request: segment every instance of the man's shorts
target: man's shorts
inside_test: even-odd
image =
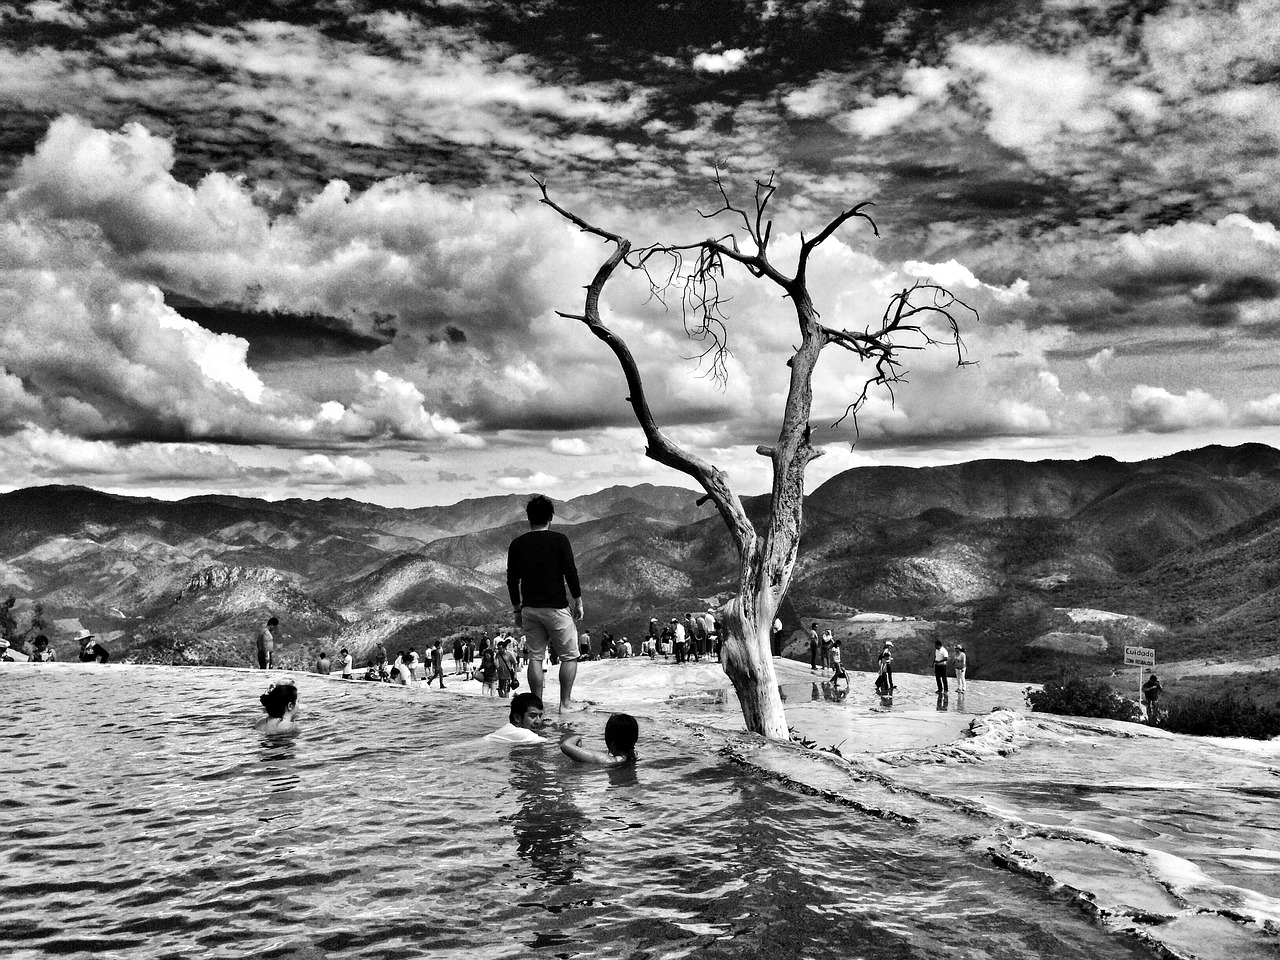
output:
[[[527,647],[531,660],[542,661],[549,642],[556,658],[562,661],[571,661],[579,659],[578,638],[575,621],[567,608],[524,607],[522,611],[522,624],[526,635]]]

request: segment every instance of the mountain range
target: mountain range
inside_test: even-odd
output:
[[[1237,447],[1212,446],[1142,462],[981,460],[944,467],[858,467],[834,477],[807,496],[800,558],[782,614],[792,656],[808,656],[802,630],[813,622],[835,629],[854,668],[869,667],[884,639],[894,638],[899,667],[924,669],[935,638],[968,646],[971,677],[1035,681],[1070,665],[1115,666],[1123,643],[1155,645],[1162,661],[1192,657],[1246,658],[1276,652],[1280,625],[1280,450],[1248,443]],[[204,495],[174,502],[116,495],[81,487],[45,486],[0,495],[0,591],[16,596],[19,632],[37,602],[62,657],[75,654],[65,634],[84,625],[104,637],[114,656],[196,663],[248,663],[253,631],[272,613],[284,624],[286,658],[303,665],[319,649],[349,648],[359,661],[380,643],[393,652],[463,630],[497,629],[510,615],[504,580],[507,543],[524,528],[523,496],[509,495],[408,510],[335,499],[269,501]],[[645,485],[612,488],[557,504],[556,526],[573,539],[592,631],[639,635],[649,619],[705,608],[732,591],[737,562],[717,512],[685,488]],[[758,527],[768,511],[767,496],[744,501]]]

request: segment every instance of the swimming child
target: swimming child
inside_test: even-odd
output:
[[[607,753],[589,750],[582,747],[582,736],[574,736],[567,739],[561,745],[562,752],[576,762],[612,766],[632,764],[636,762],[635,748],[638,738],[638,723],[632,716],[625,714],[613,714],[606,723],[604,736]]]
[[[258,720],[254,728],[269,735],[296,735],[300,730],[295,718],[297,711],[297,690],[293,681],[272,682],[264,694],[259,697],[267,716]]]

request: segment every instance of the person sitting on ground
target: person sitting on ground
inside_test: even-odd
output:
[[[408,655],[404,652],[399,652],[395,658],[391,667],[390,674],[391,682],[397,684],[407,686],[411,685],[413,678],[411,668],[408,662]]]
[[[94,634],[87,630],[82,630],[76,639],[81,645],[80,660],[84,662],[108,663],[109,659],[109,651],[98,642]]]
[[[610,766],[621,766],[636,763],[635,747],[638,740],[638,724],[634,717],[627,714],[613,714],[606,723],[604,737],[607,752],[592,751],[582,746],[583,737],[579,735],[569,737],[561,745],[562,752],[576,762]]]
[[[56,658],[54,651],[50,644],[49,638],[45,635],[41,634],[36,637],[33,642],[34,649],[30,658],[32,662],[42,663],[45,662],[54,662]]]
[[[511,699],[508,724],[485,736],[485,740],[513,743],[543,743],[547,740],[536,732],[542,726],[544,707],[541,698],[529,692],[518,694]]]
[[[315,673],[326,676],[331,673],[331,664],[326,651],[322,651],[317,659],[315,666]]]
[[[256,729],[268,735],[294,735],[300,730],[296,721],[297,705],[297,690],[292,681],[271,682],[266,692],[259,697],[267,716],[259,719],[255,725]]]

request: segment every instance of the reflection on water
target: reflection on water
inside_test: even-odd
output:
[[[946,958],[996,956],[1010,960],[1149,956],[1142,947],[1089,921],[1067,899],[938,837],[766,781],[713,752],[689,730],[644,719],[637,767],[606,770],[572,764],[554,746],[510,748],[479,739],[505,720],[505,704],[299,676],[300,701],[308,711],[299,738],[267,743],[253,731],[261,676],[218,670],[88,669],[61,664],[54,670],[0,671],[0,696],[14,718],[0,746],[7,812],[0,824],[0,955],[35,958],[77,956],[149,960],[174,957],[454,957],[477,960],[538,955],[590,957]],[[604,714],[586,714],[572,728],[591,739],[602,737]],[[77,725],[56,723],[74,706]]]
[[[544,750],[554,750],[553,746],[546,748],[511,750],[511,782],[516,791],[516,810],[505,819],[511,824],[516,841],[516,854],[532,863],[540,878],[548,883],[566,885],[573,882],[577,865],[582,855],[580,847],[589,818],[578,808],[559,768],[558,752],[551,757],[544,756]]]

